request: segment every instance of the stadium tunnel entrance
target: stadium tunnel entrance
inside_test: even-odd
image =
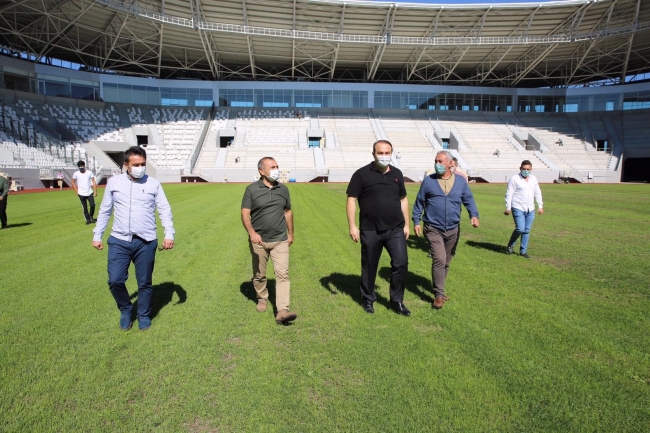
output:
[[[624,160],[623,167],[622,182],[650,182],[650,157],[646,157],[644,158],[628,158]]]
[[[118,167],[122,167],[124,163],[124,152],[117,152],[105,151],[105,154],[111,158],[118,166]]]

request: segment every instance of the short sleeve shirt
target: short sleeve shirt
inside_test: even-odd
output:
[[[83,196],[88,196],[93,194],[92,185],[92,181],[95,177],[93,173],[87,169],[83,174],[79,170],[73,174],[73,179],[76,181],[78,190],[78,195]]]
[[[261,237],[263,242],[276,242],[288,240],[285,214],[285,210],[291,209],[291,204],[289,191],[287,187],[281,183],[277,183],[270,188],[260,178],[260,180],[248,186],[245,191],[241,207],[243,209],[250,209],[251,213],[251,221],[253,228]]]
[[[360,230],[372,230],[381,231],[390,230],[400,227],[404,227],[405,222],[401,207],[401,199],[407,195],[402,172],[393,166],[389,166],[390,170],[385,173],[380,172],[372,163],[357,170],[353,175],[347,189],[347,195],[358,199],[360,210]]]

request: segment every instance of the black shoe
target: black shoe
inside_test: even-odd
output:
[[[86,225],[88,225],[92,224],[92,220],[87,220],[86,223]]]
[[[510,255],[514,253],[513,248],[513,246],[508,246],[507,249],[507,254]]]
[[[525,252],[523,253],[520,254],[520,255],[525,258],[530,259],[531,257]]]
[[[92,218],[91,219],[92,223],[96,223],[98,221],[96,219]]]
[[[390,304],[392,309],[398,314],[406,316],[410,316],[410,312],[403,303],[391,301]]]
[[[374,312],[373,302],[366,300],[364,300],[363,303],[363,309],[368,313],[373,314]]]

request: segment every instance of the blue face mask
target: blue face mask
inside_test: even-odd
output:
[[[436,163],[435,166],[435,170],[438,175],[441,175],[445,173],[446,171],[446,167],[444,164],[440,164]]]
[[[81,173],[84,173],[86,169],[84,167],[80,167],[79,170]]]
[[[521,170],[520,173],[523,178],[527,178],[530,174],[530,170]]]

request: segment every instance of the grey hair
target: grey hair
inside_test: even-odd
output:
[[[257,166],[259,171],[264,169],[264,161],[267,160],[271,160],[275,161],[276,160],[272,157],[264,157],[260,159]]]
[[[436,157],[441,154],[445,154],[447,157],[448,161],[453,161],[454,158],[450,151],[445,150],[441,150],[437,152]]]

